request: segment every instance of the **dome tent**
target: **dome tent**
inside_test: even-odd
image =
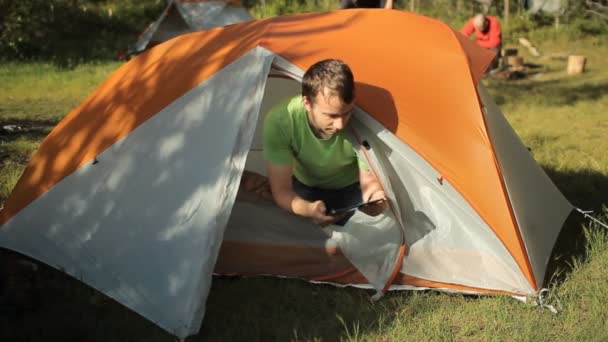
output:
[[[265,19],[180,36],[154,48],[123,65],[55,127],[39,146],[0,215],[0,246],[20,252],[69,273],[179,337],[195,334],[200,326],[213,273],[228,274],[267,274],[387,290],[430,288],[471,293],[502,293],[519,297],[534,295],[542,287],[548,259],[562,224],[572,208],[524,147],[479,81],[492,56],[442,22],[418,15],[392,10],[351,10],[316,14],[303,14]],[[362,244],[357,232],[328,232],[252,196],[236,196],[244,170],[263,173],[260,136],[265,111],[279,99],[298,93],[303,69],[324,58],[340,58],[350,64],[357,82],[356,109],[352,124],[365,155],[385,187],[394,219],[377,223],[384,229],[373,235],[374,249]],[[361,218],[368,235],[377,227]],[[381,32],[388,35],[386,40],[375,39]]]

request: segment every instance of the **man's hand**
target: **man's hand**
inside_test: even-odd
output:
[[[331,224],[341,219],[345,215],[341,215],[331,216],[327,215],[327,210],[326,206],[324,202],[320,200],[312,202],[310,206],[310,216],[315,223],[324,226]]]
[[[376,177],[371,171],[364,168],[359,168],[360,177],[360,181],[363,199],[366,202],[370,202],[376,200],[383,199],[383,201],[377,203],[364,206],[358,209],[370,216],[376,216],[380,214],[388,208],[388,204],[385,193],[380,183]]]
[[[385,194],[383,190],[378,190],[371,195],[368,201],[369,202],[377,200],[383,200],[377,203],[363,206],[358,210],[360,210],[368,215],[373,216],[377,216],[384,212],[388,207],[388,202]]]

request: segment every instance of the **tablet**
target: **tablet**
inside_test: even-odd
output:
[[[384,201],[386,199],[379,199],[374,201],[366,202],[362,202],[362,201],[355,204],[343,207],[337,208],[330,208],[328,211],[328,215],[333,216],[339,215],[353,211],[358,209],[364,206],[371,205]]]

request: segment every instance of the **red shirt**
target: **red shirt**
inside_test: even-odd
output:
[[[497,18],[492,16],[485,16],[489,22],[486,32],[482,32],[476,29],[473,23],[473,18],[468,21],[465,25],[460,31],[463,34],[468,37],[475,32],[475,40],[478,45],[487,49],[497,47],[501,45],[501,28],[499,22]]]

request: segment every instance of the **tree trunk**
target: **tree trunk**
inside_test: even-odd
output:
[[[504,0],[504,5],[503,16],[504,26],[506,26],[508,25],[510,6],[510,1],[508,0]]]

